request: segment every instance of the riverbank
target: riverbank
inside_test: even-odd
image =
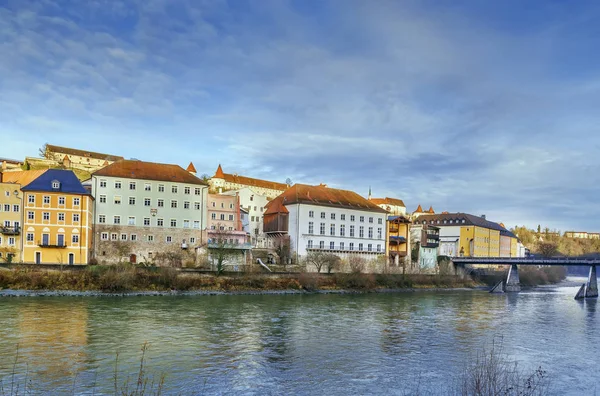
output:
[[[233,294],[272,293],[273,294],[316,293],[384,292],[394,290],[407,290],[471,289],[481,285],[475,281],[447,275],[410,275],[346,273],[332,274],[298,273],[283,274],[239,273],[218,276],[214,274],[181,272],[173,268],[142,268],[128,265],[126,266],[94,266],[76,270],[51,270],[40,268],[17,268],[0,271],[0,296],[43,295],[68,295],[73,296],[106,295],[140,295]]]

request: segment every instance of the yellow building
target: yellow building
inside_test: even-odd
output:
[[[21,243],[22,225],[22,194],[20,190],[21,185],[13,182],[5,182],[4,174],[0,172],[0,262],[20,262],[22,245]]]
[[[387,253],[390,264],[397,266],[402,265],[402,261],[409,255],[410,250],[409,241],[410,243],[409,232],[410,220],[403,216],[388,216],[387,222]]]
[[[22,253],[21,258],[23,262],[41,264],[87,264],[89,259],[92,246],[92,198],[90,193],[85,189],[72,171],[52,169],[37,171],[10,172],[4,175],[5,182],[20,183],[23,200]]]

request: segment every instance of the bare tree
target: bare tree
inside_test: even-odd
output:
[[[325,259],[325,266],[327,270],[327,273],[331,273],[335,270],[338,270],[341,266],[341,262],[342,262],[341,258],[334,254],[326,254]]]
[[[350,255],[347,260],[348,264],[352,273],[360,273],[364,271],[366,265],[366,261],[364,258],[357,255]]]
[[[215,267],[217,275],[221,275],[224,271],[225,262],[235,257],[239,254],[239,250],[235,249],[235,245],[231,241],[231,235],[219,224],[217,224],[216,229],[209,231],[209,241],[208,248],[214,264],[216,259],[216,267]]]
[[[281,262],[285,266],[290,258],[291,248],[291,240],[289,235],[279,235],[273,239],[273,245],[275,252],[278,256]]]
[[[548,258],[553,256],[557,254],[558,252],[558,247],[555,243],[545,242],[539,242],[537,245],[537,249],[538,251],[543,257]]]

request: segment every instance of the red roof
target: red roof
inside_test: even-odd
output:
[[[423,213],[423,210],[420,204],[419,204],[417,208],[414,213]]]
[[[435,213],[432,206],[431,205],[428,211],[428,213],[432,214],[436,214]]]
[[[195,167],[194,166],[192,162],[190,162],[190,163],[186,169],[186,171],[195,173],[197,172]]]
[[[405,207],[405,205],[403,201],[399,199],[386,197],[384,198],[371,198],[373,199],[369,200],[377,205],[385,205],[400,206]]]
[[[247,177],[234,174],[228,174],[224,173],[220,164],[219,165],[213,177],[216,178],[223,179],[227,182],[243,185],[275,190],[281,191],[285,191],[289,187],[287,184],[264,180]]]
[[[267,205],[267,213],[276,213],[282,206],[297,203],[301,203],[322,206],[340,207],[349,209],[369,211],[383,213],[387,213],[386,211],[367,199],[352,191],[330,188],[324,185],[314,186],[300,184],[296,184],[289,188]]]
[[[178,165],[154,163],[135,160],[121,160],[113,163],[93,173],[92,176],[105,176],[149,180],[185,183],[190,184],[207,185],[204,181],[191,174]]]

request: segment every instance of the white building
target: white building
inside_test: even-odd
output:
[[[224,173],[220,164],[219,165],[214,176],[209,181],[211,192],[216,193],[220,193],[231,190],[242,189],[246,187],[250,188],[254,193],[262,195],[272,199],[284,192],[289,187],[287,184],[241,176],[237,174],[232,174]]]
[[[406,215],[406,207],[403,201],[399,199],[386,197],[384,198],[369,198],[370,201],[385,210],[392,215],[402,215],[402,216]]]
[[[342,257],[351,254],[356,254],[370,260],[386,253],[386,211],[358,194],[350,191],[329,188],[325,185],[315,186],[296,184],[268,204],[265,214],[264,231],[269,235],[288,234],[291,240],[292,255],[296,262],[301,262],[308,252],[319,250],[330,252]]]
[[[263,228],[263,223],[264,213],[269,199],[264,195],[259,194],[249,187],[244,187],[244,188],[222,192],[223,195],[237,195],[239,198],[240,208],[244,209],[247,213],[248,219],[248,227],[251,238],[250,242],[254,247],[263,248],[267,248],[267,243]]]

